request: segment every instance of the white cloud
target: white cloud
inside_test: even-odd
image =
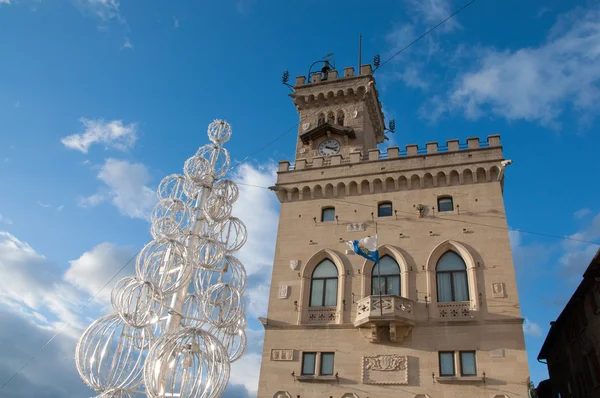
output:
[[[264,283],[248,287],[245,293],[248,301],[247,311],[251,316],[256,317],[260,316],[265,317],[267,313],[269,296],[270,286],[270,274],[268,279],[268,281]]]
[[[11,3],[11,1],[9,0],[0,0],[0,4],[6,4],[10,5]]]
[[[585,242],[597,242],[600,238],[600,212],[591,219],[591,223],[578,232],[571,235],[569,237],[577,240],[565,240],[562,245],[562,249],[564,250],[564,254],[559,258],[559,262],[562,264],[564,273],[576,278],[580,278],[598,249],[598,245]]]
[[[74,0],[75,3],[80,6],[81,9],[87,12],[89,12],[96,16],[101,20],[105,22],[113,19],[122,20],[119,9],[120,3],[116,0]]]
[[[600,92],[597,87],[600,82],[600,69],[598,65],[600,58],[600,9],[596,7],[587,11],[578,9],[560,18],[548,35],[546,42],[539,46],[523,48],[516,50],[498,50],[490,48],[475,51],[477,59],[470,62],[475,67],[457,77],[451,90],[441,97],[435,98],[428,106],[434,110],[421,112],[434,118],[451,111],[462,111],[468,119],[477,119],[489,114],[512,120],[524,120],[559,129],[558,118],[567,110],[571,110],[580,115],[582,122],[590,121],[596,116],[600,107]]]
[[[539,325],[531,321],[528,319],[526,317],[523,326],[523,330],[525,334],[534,337],[541,337],[542,335],[542,331]]]
[[[452,14],[454,10],[451,9],[451,2],[448,0],[406,0],[407,5],[409,6],[410,14],[415,16],[430,28],[441,22]],[[456,18],[451,18],[438,28],[442,30],[450,31],[461,27]]]
[[[121,214],[134,218],[147,218],[150,211],[157,201],[157,197],[155,191],[147,186],[149,182],[150,178],[148,171],[144,165],[140,163],[131,163],[127,161],[108,158],[105,162],[97,176],[106,186],[107,193],[97,193],[85,198],[79,198],[78,202],[80,206],[92,206],[97,205],[103,201],[110,200],[112,204],[118,208]]]
[[[70,266],[64,276],[64,279],[90,295],[94,295],[104,287],[107,282],[117,274],[120,270],[132,257],[134,253],[133,249],[128,247],[121,247],[111,243],[105,242],[96,246],[89,251],[84,253],[77,259],[70,262]],[[105,288],[97,297],[107,304],[110,300],[110,295],[112,288],[119,278],[114,278],[110,285]]]
[[[278,210],[279,204],[274,193],[264,188],[249,186],[254,185],[264,187],[272,186],[276,180],[276,164],[271,164],[254,166],[250,164],[241,164],[234,174],[233,180],[247,185],[239,184],[239,199],[234,205],[233,214],[241,219],[247,227],[248,239],[244,247],[236,254],[245,266],[249,276],[260,274],[270,273],[272,265],[278,224]]]
[[[125,38],[124,43],[122,45],[121,50],[126,49],[133,49],[133,45],[129,39],[130,38]]]
[[[175,29],[179,28],[180,25],[179,20],[175,17],[173,17],[173,26]]]
[[[591,210],[586,208],[584,208],[579,210],[574,213],[574,217],[577,219],[581,219],[591,214]]]
[[[247,353],[241,358],[232,364],[230,382],[233,384],[242,384],[250,394],[256,394],[258,389],[258,383],[261,361],[261,354],[255,353]]]
[[[62,138],[60,142],[68,148],[77,150],[83,153],[87,153],[90,147],[94,144],[100,143],[106,145],[106,147],[113,147],[120,150],[125,150],[133,147],[137,138],[137,125],[134,123],[124,125],[121,120],[115,120],[106,122],[102,119],[91,120],[83,118],[79,120],[85,125],[85,131],[80,134],[75,134]]]
[[[10,219],[6,217],[1,214],[0,215],[0,223],[3,223],[8,225],[12,225],[14,223]]]
[[[51,207],[51,205],[46,203],[43,203],[39,201],[37,201],[37,203],[40,207],[47,208]]]

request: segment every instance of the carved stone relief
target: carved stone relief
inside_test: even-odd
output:
[[[492,293],[494,298],[504,298],[505,296],[505,292],[504,283],[492,283]]]
[[[407,356],[395,355],[376,355],[374,356],[364,356],[362,360],[362,382],[365,384],[408,384],[408,372],[407,368],[408,360]]]
[[[358,232],[365,231],[366,229],[366,223],[350,223],[352,224],[347,224],[347,232]]]
[[[290,286],[286,285],[281,285],[279,288],[279,299],[287,299],[289,295]]]
[[[273,398],[291,398],[291,395],[286,391],[279,391],[273,395]]]
[[[274,361],[293,361],[294,359],[294,350],[292,349],[272,349],[271,352],[271,360]]]
[[[298,270],[300,263],[300,261],[298,260],[290,260],[290,262],[289,264],[291,269],[295,271],[296,270]]]

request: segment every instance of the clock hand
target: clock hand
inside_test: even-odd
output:
[[[333,150],[337,150],[336,149],[335,147],[325,146],[325,148]]]

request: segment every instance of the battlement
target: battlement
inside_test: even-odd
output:
[[[302,86],[313,85],[325,82],[329,82],[337,80],[342,79],[370,76],[372,75],[372,68],[370,64],[366,64],[361,66],[360,74],[356,75],[354,73],[356,68],[352,67],[348,67],[343,69],[343,73],[340,77],[337,70],[330,70],[327,75],[327,80],[322,80],[321,72],[316,72],[312,74],[311,82],[307,83],[307,76],[300,76],[296,77],[295,87],[298,88]]]
[[[468,137],[465,143],[460,143],[458,139],[447,140],[445,145],[441,146],[436,142],[428,142],[424,148],[415,144],[406,145],[406,149],[402,150],[396,146],[387,148],[387,152],[382,152],[378,149],[369,150],[367,156],[362,156],[362,152],[351,152],[348,157],[343,157],[341,154],[328,157],[314,157],[311,163],[304,159],[299,159],[295,165],[287,161],[280,161],[278,171],[280,172],[298,171],[306,169],[353,164],[372,161],[408,158],[419,156],[440,154],[491,148],[501,148],[500,135],[489,135],[486,141],[482,141],[477,137]]]

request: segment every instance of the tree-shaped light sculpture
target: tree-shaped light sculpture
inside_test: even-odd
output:
[[[98,319],[83,333],[76,347],[76,366],[83,381],[105,398],[133,397],[140,392],[152,398],[180,397],[191,398],[221,397],[229,380],[230,364],[242,356],[246,347],[244,304],[243,294],[246,286],[246,273],[243,265],[233,254],[246,243],[247,231],[241,220],[231,216],[232,206],[240,194],[234,182],[223,178],[230,168],[229,153],[221,146],[231,138],[231,126],[224,121],[216,120],[208,126],[208,138],[213,142],[202,147],[184,164],[184,175],[170,175],[163,179],[158,188],[159,201],[151,213],[151,233],[154,239],[141,250],[136,260],[136,275],[123,278],[114,287],[110,299],[115,312]]]

